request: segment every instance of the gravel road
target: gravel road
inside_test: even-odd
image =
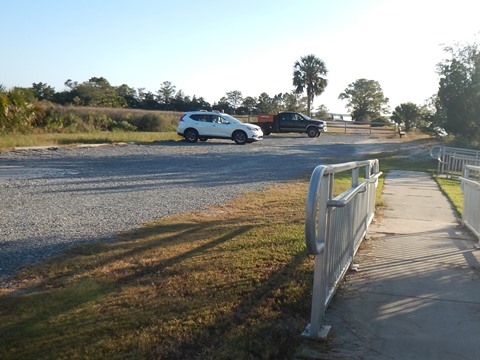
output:
[[[180,141],[160,142],[146,145],[130,144],[96,147],[70,147],[51,149],[9,151],[0,153],[0,287],[8,286],[10,276],[19,268],[56,254],[75,243],[99,240],[112,241],[117,232],[134,228],[149,220],[187,211],[201,209],[207,205],[221,203],[238,196],[245,190],[261,190],[266,184],[290,180],[312,171],[317,164],[351,161],[355,156],[373,153],[381,150],[396,149],[401,143],[399,139],[371,139],[367,136],[353,135],[324,135],[315,139],[300,135],[267,137],[261,142],[239,146],[230,141],[214,140],[190,144]]]

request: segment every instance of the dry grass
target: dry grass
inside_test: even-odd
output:
[[[304,250],[303,223],[307,182],[299,182],[278,185],[262,193],[249,194],[234,202],[212,208],[209,212],[187,214],[157,221],[134,232],[121,235],[116,243],[90,245],[74,248],[63,256],[37,266],[25,269],[17,275],[18,286],[4,291],[0,298],[0,359],[94,359],[117,358],[148,359],[213,359],[284,358],[294,350],[308,318],[312,265]]]
[[[74,134],[65,133],[47,134],[30,134],[26,135],[18,134],[0,135],[0,150],[8,150],[16,147],[35,146],[55,146],[62,145],[85,144],[111,143],[128,142],[138,142],[147,143],[157,141],[179,140],[181,138],[174,132],[123,132],[119,131],[117,132],[76,133]]]
[[[181,112],[169,111],[136,109],[122,108],[99,107],[79,106],[65,106],[54,104],[50,104],[50,107],[63,112],[72,112],[77,113],[81,115],[88,115],[92,114],[103,113],[112,118],[116,120],[122,120],[126,118],[136,117],[140,117],[144,115],[148,115],[153,113],[177,119],[184,113]]]

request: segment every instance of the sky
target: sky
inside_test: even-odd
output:
[[[301,57],[312,54],[324,61],[327,69],[328,84],[324,93],[315,98],[314,106],[325,105],[332,113],[348,113],[346,101],[337,98],[349,85],[360,78],[378,81],[392,109],[404,102],[413,102],[420,105],[437,92],[439,79],[435,65],[448,57],[444,46],[478,41],[480,4],[478,0],[291,0],[134,0],[0,0],[1,28],[0,84],[10,88],[15,86],[28,87],[40,82],[50,85],[58,92],[66,89],[64,83],[69,79],[81,83],[93,77],[104,77],[114,86],[125,84],[136,89],[141,88],[156,93],[164,81],[169,81],[186,95],[201,97],[212,104],[231,91],[240,91],[243,96],[257,97],[264,92],[271,96],[293,91],[293,66]]]

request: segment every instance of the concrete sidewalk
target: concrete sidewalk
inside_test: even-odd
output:
[[[349,272],[325,315],[326,323],[332,325],[331,340],[321,347],[311,348],[305,358],[322,359],[480,359],[480,251],[473,247],[478,241],[460,226],[451,205],[428,174],[417,172],[393,171],[386,175],[383,197],[384,207],[378,214],[369,231],[369,239],[364,241],[354,261],[360,265],[360,272]]]

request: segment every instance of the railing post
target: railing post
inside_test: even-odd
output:
[[[307,249],[310,253],[315,255],[314,277],[310,323],[302,334],[307,337],[323,337],[325,330],[328,334],[328,327],[322,330],[322,320],[326,305],[325,301],[326,295],[326,281],[325,277],[326,273],[325,268],[327,262],[325,258],[325,250],[328,233],[328,201],[331,197],[333,192],[333,174],[329,174],[324,177],[325,167],[318,166],[313,172],[311,177],[309,190],[307,196],[307,205],[305,227],[305,235],[307,243]]]
[[[326,279],[325,276],[325,267],[326,263],[325,258],[325,253],[322,251],[321,253],[315,256],[314,275],[314,279],[312,297],[312,303],[310,323],[304,331],[303,336],[310,337],[316,337],[325,338],[328,334],[330,328],[327,324],[324,328],[322,324],[323,316],[326,310],[326,306],[325,302],[327,290],[325,284]]]
[[[317,255],[322,251],[325,245],[326,237],[326,231],[327,205],[329,198],[329,186],[328,182],[322,181],[326,167],[321,166],[317,166],[314,170],[311,177],[307,198],[305,221],[305,235],[307,250],[310,254]]]
[[[357,168],[352,169],[352,188],[357,187],[359,182],[359,167],[355,167]]]

